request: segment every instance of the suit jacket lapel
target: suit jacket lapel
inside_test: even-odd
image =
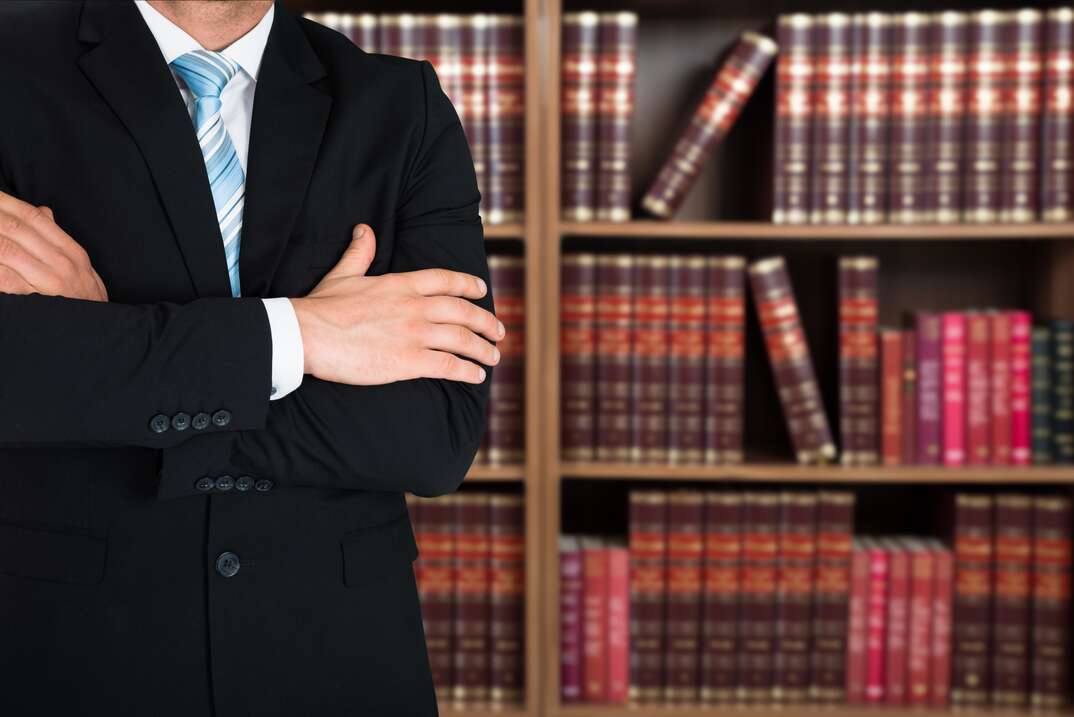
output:
[[[155,41],[131,2],[88,2],[84,5],[79,32],[79,39],[94,46],[79,59],[79,66],[123,123],[140,148],[168,216],[198,296],[230,296],[230,287],[222,241],[202,156],[189,115]]]
[[[240,263],[240,275],[244,295],[263,296],[268,292],[271,281],[305,198],[331,108],[331,97],[313,84],[327,74],[296,20],[277,2],[276,14],[260,70],[255,95],[248,165]]]

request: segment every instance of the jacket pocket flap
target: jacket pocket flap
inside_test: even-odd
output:
[[[349,588],[361,585],[406,566],[408,568],[418,556],[418,551],[408,514],[404,514],[388,523],[357,530],[345,534],[341,540],[344,564],[344,582]]]
[[[66,583],[93,585],[100,583],[103,578],[106,553],[106,543],[104,539],[84,535],[33,529],[7,524],[0,524],[0,573]]]

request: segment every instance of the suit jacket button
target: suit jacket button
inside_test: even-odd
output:
[[[215,567],[218,573],[225,578],[229,578],[233,577],[239,572],[241,565],[239,557],[235,553],[227,551],[220,554],[217,559]]]
[[[212,416],[212,421],[215,426],[220,427],[225,427],[231,422],[231,416],[230,412],[224,409],[222,409],[215,412]]]
[[[149,426],[152,432],[159,434],[166,432],[169,428],[170,424],[168,417],[162,414],[158,414],[151,418]]]
[[[211,491],[215,485],[215,483],[211,477],[202,477],[196,482],[195,486],[198,491],[205,492]]]
[[[190,425],[191,420],[189,415],[183,412],[179,412],[172,417],[171,426],[177,431],[185,431]]]
[[[201,411],[195,415],[192,420],[192,425],[195,430],[202,430],[209,426],[211,419],[210,415]]]
[[[217,490],[225,492],[230,491],[235,486],[235,482],[229,475],[224,475],[217,478],[215,482],[215,486]]]
[[[273,480],[265,479],[259,479],[255,485],[256,490],[260,492],[267,492],[271,490],[274,486]]]
[[[235,483],[235,487],[238,491],[245,492],[250,490],[254,486],[254,482],[252,478],[248,476],[240,476]]]

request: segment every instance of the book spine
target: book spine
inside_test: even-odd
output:
[[[596,458],[602,461],[628,461],[630,456],[632,406],[631,402],[632,352],[633,296],[635,257],[629,254],[598,255],[596,267],[597,281],[596,322],[597,338],[596,379]]]
[[[929,65],[928,94],[929,149],[928,154],[929,193],[933,220],[942,224],[959,223],[962,215],[962,181],[965,163],[963,153],[964,108],[967,98],[967,16],[964,12],[947,11],[932,14],[930,34],[931,61]]]
[[[884,466],[898,466],[902,461],[902,438],[903,422],[902,418],[903,390],[903,332],[898,330],[885,330],[880,333],[881,355],[881,410],[882,458]]]
[[[933,599],[932,604],[933,619],[930,645],[929,706],[940,709],[948,707],[951,684],[951,645],[953,609],[954,563],[952,552],[935,541],[931,548],[934,561]]]
[[[889,705],[900,706],[906,703],[908,687],[908,668],[909,616],[911,577],[911,557],[909,551],[896,540],[889,540],[889,581],[887,601],[887,611],[885,670],[885,702]]]
[[[933,617],[934,555],[922,544],[917,544],[910,552],[910,591],[907,666],[908,688],[906,694],[906,702],[913,706],[927,706],[929,702],[930,678],[930,645]]]
[[[397,54],[402,57],[419,60],[425,58],[428,47],[426,43],[425,26],[428,20],[427,16],[410,13],[397,13],[395,18],[399,28]]]
[[[772,699],[778,703],[802,703],[808,699],[811,676],[813,599],[816,561],[817,493],[782,492],[779,498],[781,506],[777,585],[777,617],[774,674]]]
[[[489,15],[490,22],[486,84],[488,112],[488,139],[486,169],[487,178],[483,191],[488,195],[483,219],[491,224],[521,222],[524,216],[525,102],[525,63],[523,18],[519,15]]]
[[[742,548],[742,494],[730,491],[708,491],[704,493],[705,511],[705,542],[704,585],[702,621],[701,679],[700,698],[703,704],[728,704],[733,702],[738,681],[738,658],[741,647],[739,628],[740,565]]]
[[[705,438],[705,462],[709,464],[739,464],[744,458],[743,440],[745,335],[745,259],[739,256],[713,256],[706,259],[707,286],[705,391],[706,397]]]
[[[892,24],[892,46],[891,159],[892,176],[888,220],[893,223],[904,224],[926,223],[932,220],[927,182],[928,121],[926,91],[929,50],[929,18],[925,13],[909,12],[895,15]]]
[[[1072,516],[1070,498],[1063,496],[1039,496],[1034,498],[1032,621],[1031,704],[1036,709],[1061,710],[1070,706],[1070,678],[1071,562],[1071,532]]]
[[[814,91],[812,139],[814,156],[810,208],[810,221],[814,224],[844,224],[847,219],[847,161],[846,152],[849,142],[848,110],[849,106],[851,55],[851,31],[850,16],[843,13],[830,13],[815,16]]]
[[[668,363],[668,393],[669,403],[667,420],[669,436],[669,462],[673,464],[701,464],[704,458],[705,446],[705,354],[706,282],[705,257],[695,255],[687,256],[676,254],[669,259],[670,283],[670,345]]]
[[[738,697],[740,702],[758,704],[771,702],[773,694],[774,662],[777,616],[776,586],[779,515],[779,500],[777,495],[769,493],[747,492],[744,497],[741,623],[741,650]]]
[[[379,33],[378,34],[378,52],[387,55],[400,55],[401,39],[401,30],[400,23],[401,15],[397,14],[380,14],[378,18]]]
[[[630,458],[633,462],[666,463],[668,459],[668,413],[669,295],[669,257],[662,255],[640,255],[635,257],[634,313],[633,330],[632,403],[633,407]]]
[[[1051,335],[1048,327],[1033,328],[1031,336],[1031,406],[1032,460],[1034,464],[1041,465],[1050,464],[1053,460],[1051,414],[1052,410],[1051,357]]]
[[[1041,155],[1043,166],[1041,193],[1041,216],[1044,221],[1065,222],[1074,218],[1074,188],[1072,184],[1074,165],[1074,141],[1071,114],[1074,97],[1074,9],[1067,7],[1047,10],[1045,24],[1044,90],[1041,141],[1043,145]]]
[[[992,623],[993,634],[991,692],[991,705],[1002,708],[1023,708],[1028,706],[1030,645],[1029,641],[1030,577],[1032,546],[1032,500],[1028,495],[1014,494],[1000,494],[995,497],[993,612]]]
[[[814,93],[813,87],[814,77],[813,46],[815,22],[813,16],[805,14],[780,15],[777,22],[777,43],[780,49],[777,65],[774,180],[772,221],[777,224],[804,224],[809,222],[813,152],[812,133]]]
[[[997,312],[991,315],[990,334],[991,352],[991,380],[990,387],[992,438],[992,465],[1009,465],[1011,461],[1012,431],[1010,398],[1011,394],[1011,353],[1012,327],[1011,314],[1004,312]]]
[[[596,218],[597,96],[598,34],[599,16],[594,12],[572,12],[564,14],[562,23],[561,94],[561,135],[562,139],[561,160],[561,213],[564,220],[577,222],[592,221]]]
[[[835,448],[790,280],[782,257],[772,257],[750,264],[749,271],[754,298],[771,365],[779,391],[784,414],[793,443],[798,462],[804,464],[832,462],[836,456]]]
[[[924,465],[939,465],[942,461],[942,405],[943,383],[941,338],[942,334],[942,320],[939,314],[920,313],[916,316],[917,398],[916,409],[917,463]]]
[[[991,620],[992,579],[993,499],[990,495],[958,494],[955,499],[954,535],[955,582],[953,606],[951,701],[953,707],[982,706],[988,704],[990,695],[990,670],[989,657],[992,649]]]
[[[462,110],[459,114],[469,145],[479,188],[482,194],[480,209],[482,217],[486,216],[488,201],[487,191],[488,181],[489,130],[488,125],[489,110],[486,77],[489,53],[489,15],[479,13],[466,16],[462,29],[462,39],[460,75],[460,89]]]
[[[963,221],[969,223],[994,223],[999,220],[1000,206],[1000,166],[1003,130],[1002,93],[1006,68],[1004,50],[1006,14],[991,10],[971,12],[968,31],[969,67],[973,69],[969,74],[968,100],[964,146],[966,166],[964,184]]]
[[[1054,461],[1060,464],[1074,464],[1074,322],[1063,320],[1054,320],[1051,325],[1052,335],[1052,352],[1051,356],[1052,378],[1052,428]]]
[[[665,636],[666,575],[668,511],[667,493],[658,491],[632,491],[629,496],[630,584],[630,678],[629,699],[634,704],[657,704],[663,699]]]
[[[869,551],[869,572],[866,614],[866,669],[865,700],[869,703],[881,703],[885,701],[886,677],[886,660],[889,573],[890,556],[888,552],[875,540]]]
[[[607,649],[607,682],[606,701],[615,704],[627,703],[629,687],[629,667],[630,659],[629,648],[630,554],[627,548],[615,547],[608,550],[608,600]]]
[[[560,684],[561,701],[568,704],[582,702],[583,670],[583,608],[584,576],[582,552],[576,539],[565,536],[560,541]]]
[[[1031,464],[1031,344],[1032,320],[1030,314],[1023,311],[1011,312],[1011,353],[1010,404],[1011,426],[1011,463],[1022,467]]]
[[[989,318],[987,314],[975,312],[968,314],[966,322],[966,463],[972,465],[989,465],[991,458],[991,412],[989,386],[990,349]]]
[[[879,418],[880,414],[877,336],[878,301],[878,262],[874,256],[840,257],[839,264],[840,388],[842,448],[840,458],[843,465],[875,465],[879,459]]]
[[[608,564],[609,550],[593,538],[591,544],[583,546],[584,595],[583,602],[583,701],[593,703],[605,702],[607,693],[607,635],[609,587],[608,574]]]
[[[461,52],[463,41],[461,15],[442,13],[431,17],[424,27],[430,36],[425,43],[429,50],[425,57],[433,65],[443,90],[456,109],[464,102]]]
[[[489,437],[488,462],[493,465],[520,464],[524,459],[525,437],[524,423],[525,411],[525,315],[524,267],[522,256],[492,255],[487,258],[498,318],[506,327],[506,336],[496,345],[502,358],[492,375],[489,398],[489,415],[487,433]]]
[[[816,550],[817,554],[812,622],[812,661],[810,693],[814,702],[829,704],[842,703],[846,697],[848,636],[848,607],[850,599],[851,567],[851,552],[855,498],[853,492],[833,491],[820,491],[817,496]]]
[[[561,326],[561,449],[563,459],[569,461],[590,461],[595,458],[596,360],[596,319],[597,313],[596,256],[588,253],[564,254],[562,263]]]
[[[891,17],[885,13],[869,12],[854,15],[852,21],[854,36],[854,56],[851,61],[852,75],[848,161],[848,179],[847,222],[853,224],[881,224],[887,219],[887,188],[889,169],[889,138],[891,75]]]
[[[446,703],[452,698],[455,684],[455,651],[456,559],[459,525],[457,521],[459,494],[438,498],[437,500],[421,500],[420,599],[428,654],[434,684],[439,701]]]
[[[491,615],[490,698],[493,703],[519,703],[523,700],[525,640],[525,572],[524,509],[522,496],[517,494],[495,494],[490,496],[491,599]]]
[[[1037,9],[1020,9],[1008,13],[1005,64],[1007,70],[1001,100],[1004,123],[1000,172],[1002,189],[1000,199],[1000,220],[1004,222],[1032,222],[1038,217],[1040,168],[1039,160],[1042,107],[1042,78],[1043,14]]]
[[[371,13],[361,13],[354,16],[352,28],[352,40],[367,53],[381,52],[380,45],[378,41],[379,29],[379,24],[377,16]]]
[[[943,464],[949,467],[957,467],[965,464],[966,430],[966,315],[958,312],[948,312],[942,315],[942,337],[941,341],[943,382],[943,401],[942,410],[943,432]]]
[[[903,393],[902,410],[902,464],[911,465],[918,463],[918,412],[917,335],[914,330],[904,330],[902,346],[903,352],[902,389]]]
[[[667,592],[665,663],[666,669],[665,702],[669,704],[692,704],[698,702],[700,681],[701,591],[702,581],[704,498],[700,491],[673,491],[668,497]]]
[[[633,120],[638,16],[631,12],[611,12],[599,14],[597,85],[596,220],[601,221],[626,221],[630,219],[631,188],[631,135]]]
[[[845,669],[846,673],[846,700],[848,704],[864,704],[866,700],[868,623],[869,563],[869,552],[860,541],[854,540],[851,561],[848,610],[847,615],[847,637]]]
[[[455,702],[486,702],[490,696],[490,621],[491,615],[490,592],[490,495],[477,493],[461,493],[457,502],[456,574],[454,679],[453,698]]]
[[[674,215],[693,186],[702,168],[711,157],[715,148],[727,134],[777,53],[777,45],[771,39],[753,32],[743,33],[715,76],[700,105],[696,108],[688,126],[679,138],[641,201],[642,207],[656,216],[667,219]]]

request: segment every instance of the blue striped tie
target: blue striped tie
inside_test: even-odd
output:
[[[206,167],[224,246],[232,294],[235,298],[240,295],[239,260],[244,201],[244,172],[221,115],[221,93],[238,70],[238,66],[220,53],[197,49],[176,59],[170,65],[183,80],[196,99],[195,105],[194,124]]]

